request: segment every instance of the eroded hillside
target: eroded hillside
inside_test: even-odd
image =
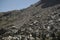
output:
[[[0,15],[0,40],[60,40],[60,0],[48,0],[44,1],[46,0],[42,0],[38,2],[25,9],[12,11],[6,12],[1,12]]]

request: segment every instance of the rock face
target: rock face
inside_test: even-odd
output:
[[[42,0],[38,2],[33,5],[32,5],[29,7],[25,9],[20,10],[16,10],[7,12],[1,12],[0,15],[0,40],[60,40],[60,0]]]

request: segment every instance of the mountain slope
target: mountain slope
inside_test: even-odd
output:
[[[18,40],[18,39],[25,40],[27,39],[27,40],[44,40],[44,38],[46,38],[46,40],[47,40],[47,38],[49,37],[50,38],[49,40],[51,39],[51,36],[54,39],[54,37],[57,37],[59,32],[60,33],[60,0],[42,0],[38,2],[33,5],[30,6],[31,6],[25,9],[22,9],[22,10],[15,10],[16,11],[2,12],[0,13],[0,35],[1,37],[0,38],[1,38],[1,40],[3,39],[3,40],[9,40],[9,38],[10,38],[10,40],[12,40],[13,39],[14,40],[14,36]],[[59,38],[60,38],[60,34],[59,34],[59,37],[56,40],[60,40]],[[53,37],[53,35],[52,34],[54,34],[55,36]],[[21,37],[21,38],[18,37]],[[9,30],[7,31],[7,30]],[[1,33],[2,32],[2,33]],[[42,36],[43,35],[43,36]],[[45,35],[45,36],[44,36]],[[49,36],[48,35],[49,35]],[[52,36],[51,35],[52,35]],[[44,37],[43,36],[44,36]],[[46,36],[46,37],[45,36]],[[48,36],[48,37],[47,36]],[[11,38],[10,38],[11,37]]]

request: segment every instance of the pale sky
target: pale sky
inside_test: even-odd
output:
[[[39,1],[37,0],[0,0],[0,12],[4,12],[14,10],[19,10],[27,7],[30,6],[30,5],[35,3]]]

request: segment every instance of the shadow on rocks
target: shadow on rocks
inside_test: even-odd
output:
[[[44,3],[41,7],[41,8],[45,8],[54,6],[60,4],[60,0],[48,0],[45,2]]]

